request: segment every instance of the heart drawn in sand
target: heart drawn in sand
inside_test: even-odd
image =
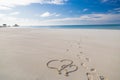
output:
[[[78,66],[74,65],[69,65],[66,69],[65,67],[66,75],[64,76],[68,76],[68,74],[74,72],[78,70]]]
[[[50,60],[47,64],[47,67],[51,69],[56,69],[60,71],[67,67],[69,65],[73,64],[73,61],[71,60],[66,59],[60,60],[56,60],[58,59],[54,60]]]
[[[77,66],[73,65],[72,66],[73,62],[74,61],[66,59],[60,60],[56,60],[58,59],[54,60],[50,60],[47,64],[47,67],[51,69],[56,69],[60,75],[64,69],[65,71],[66,69],[66,76],[68,76],[68,74],[77,70],[79,68]]]

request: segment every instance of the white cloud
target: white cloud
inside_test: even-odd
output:
[[[0,14],[0,21],[2,22],[3,21],[7,21],[5,22],[9,21],[13,21],[17,19],[16,18],[11,16],[9,16],[6,14]]]
[[[115,8],[114,11],[119,12],[120,12],[120,8]]]
[[[20,13],[18,12],[13,12],[8,15],[18,15]]]
[[[120,10],[120,8],[116,8],[113,10]]]
[[[53,14],[57,17],[61,15],[61,14],[54,13],[56,14]]]
[[[77,24],[75,25],[84,24],[117,24],[119,23],[120,25],[120,14],[89,14],[81,15],[80,17],[76,17],[62,18],[54,19],[42,20],[34,19],[22,18],[18,18],[14,16],[12,16],[5,14],[7,15],[3,14],[0,14],[0,24],[3,24],[4,23],[12,25],[16,23],[22,25],[66,25],[64,24],[68,25],[72,25]]]
[[[120,13],[120,8],[115,8],[111,10],[108,10],[109,13]]]
[[[82,10],[84,11],[82,12],[85,12],[89,10],[86,8]]]
[[[120,15],[120,14],[88,14],[84,15],[81,15],[83,16],[72,18],[68,18],[56,19],[46,20],[41,22],[43,23],[47,23],[50,24],[48,23],[53,24],[57,24],[55,23],[60,24],[109,24],[120,23],[120,17],[119,19]]]
[[[60,14],[54,13],[46,12],[42,14],[41,13],[40,17],[45,17],[56,16],[60,16]]]
[[[42,14],[41,13],[40,17],[48,17],[52,15],[48,12],[46,12]]]
[[[9,10],[12,9],[6,6],[1,6],[0,4],[0,10]]]
[[[114,4],[119,6],[119,5],[120,0],[101,0],[101,2],[105,3],[108,2],[106,3]],[[117,2],[118,4],[116,4]]]
[[[47,1],[46,2],[46,3],[55,4],[63,4],[69,0],[50,0],[52,1],[49,0]]]
[[[0,14],[0,18],[5,16],[5,14]]]
[[[68,0],[0,0],[0,10],[7,10],[13,8],[11,7],[20,6],[24,6],[29,5],[33,3],[47,4],[54,4],[58,5],[66,3]]]

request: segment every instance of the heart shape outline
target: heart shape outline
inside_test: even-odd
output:
[[[65,76],[69,76],[69,72],[70,73],[74,72],[78,70],[78,66],[74,65],[70,65],[67,67],[71,68],[74,67],[74,69],[72,70],[65,69],[66,73]]]
[[[56,69],[60,75],[64,69],[65,70],[66,70],[65,76],[69,76],[69,73],[71,73],[78,70],[78,66],[74,65],[73,66],[73,61],[68,59],[64,59],[62,60],[54,59],[56,60],[52,60],[48,61],[47,66],[48,68],[52,69]],[[67,64],[62,64],[64,65],[60,66],[60,69],[56,68],[58,67],[50,66],[51,63],[58,62],[65,62],[66,61],[71,62]],[[68,66],[70,68],[75,67],[75,69],[69,71],[68,69],[67,71]]]
[[[53,60],[48,61],[48,63],[46,64],[48,68],[52,69],[56,69],[57,70],[60,75],[62,70],[63,70],[68,66],[73,64],[73,61],[68,59],[66,59],[60,60],[57,59]],[[58,69],[58,67],[50,66],[51,63],[58,62],[65,62],[66,61],[71,62],[67,64],[62,64],[64,65],[60,66],[62,68]]]

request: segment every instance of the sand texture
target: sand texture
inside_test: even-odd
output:
[[[1,28],[0,31],[0,80],[120,80],[120,30],[111,30],[81,29],[42,29],[12,28]]]

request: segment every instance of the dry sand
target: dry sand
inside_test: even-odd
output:
[[[118,30],[95,30],[89,29],[91,30],[84,29],[80,30],[80,29],[50,29],[31,29],[23,28],[25,29],[15,28],[1,28],[0,31],[0,80],[120,80],[120,31]],[[61,70],[59,69],[63,69],[60,74],[57,72]],[[48,67],[47,64],[50,60],[53,60],[53,61],[48,64]],[[54,67],[56,69],[51,69],[50,67]],[[74,63],[70,64],[72,60],[73,62]],[[68,72],[68,76],[66,76],[67,74]]]

